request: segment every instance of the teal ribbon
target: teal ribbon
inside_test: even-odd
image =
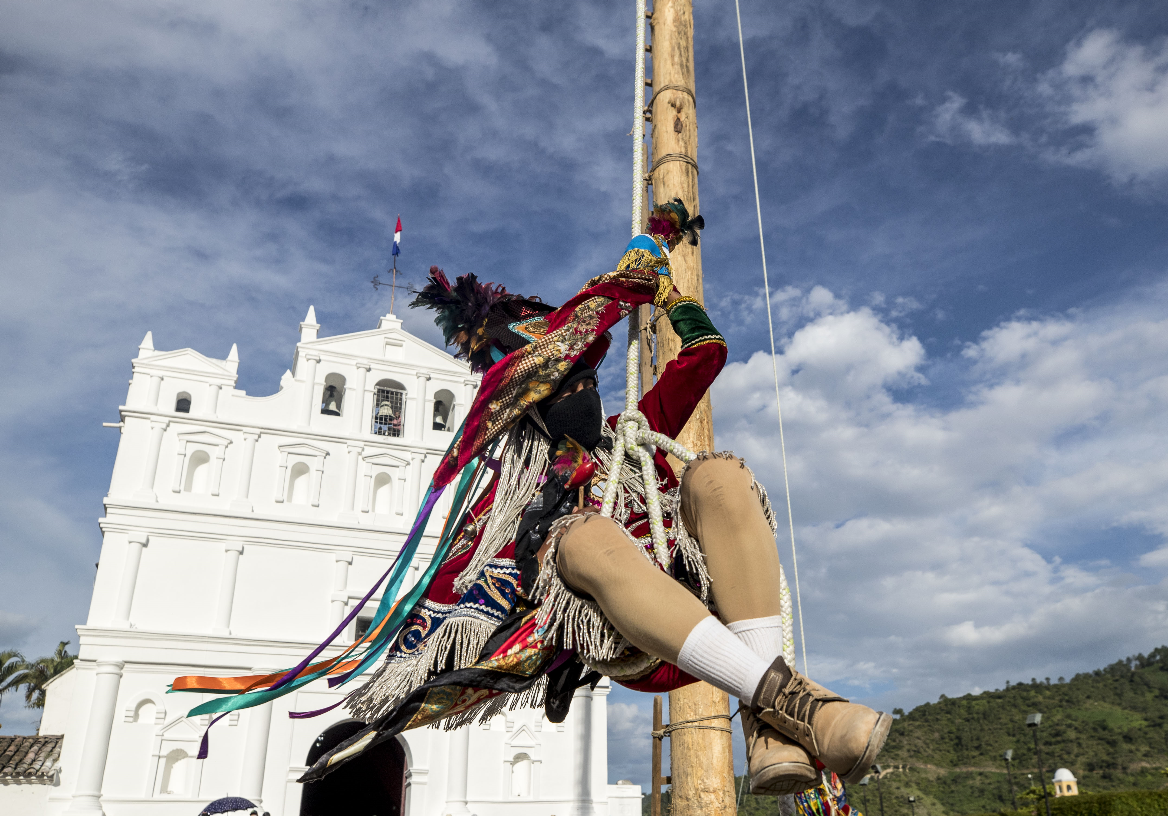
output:
[[[465,511],[479,472],[478,460],[473,460],[463,468],[453,502],[438,545],[424,575],[395,608],[394,601],[401,589],[422,539],[436,499],[434,485],[429,486],[410,534],[398,555],[370,628],[375,629],[388,617],[388,621],[376,639],[355,656],[361,661],[356,668],[345,675],[342,683],[360,674],[388,648],[418,601],[427,590],[451,545],[457,537]],[[213,692],[195,689],[190,691],[227,694],[231,696],[205,702],[191,709],[188,717],[239,710],[263,704],[285,695],[327,675],[328,667],[297,678],[276,687],[248,692]],[[452,442],[452,447],[461,435],[461,427]]]

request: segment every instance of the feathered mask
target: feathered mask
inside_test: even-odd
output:
[[[670,248],[675,247],[685,237],[691,245],[697,246],[699,237],[698,232],[705,227],[703,216],[697,215],[691,218],[681,199],[675,197],[671,202],[654,206],[648,221],[648,233],[660,237],[665,240]]]
[[[533,298],[507,292],[501,284],[480,283],[474,273],[456,277],[453,287],[440,268],[432,265],[427,284],[416,295],[410,307],[424,307],[436,310],[435,322],[442,329],[447,346],[458,346],[454,357],[467,360],[474,372],[483,373],[509,353],[530,343],[534,338],[542,335],[540,319],[556,309]]]

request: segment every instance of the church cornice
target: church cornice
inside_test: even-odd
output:
[[[408,456],[410,452],[443,454],[447,448],[441,446],[407,441],[397,444],[383,440],[393,439],[372,434],[357,437],[347,434],[335,434],[288,426],[265,425],[261,423],[238,421],[165,411],[120,406],[119,411],[122,422],[127,418],[147,419],[162,418],[199,428],[229,429],[239,431],[258,431],[263,434],[285,437],[299,441],[361,444],[367,446],[374,446],[387,453]]]
[[[293,518],[256,513],[238,515],[227,509],[220,511],[211,508],[106,498],[104,502],[107,515],[97,521],[103,534],[146,530],[152,537],[216,542],[230,539],[245,544],[296,550],[327,551],[349,551],[365,556],[380,558],[395,557],[408,532],[406,527],[394,529],[326,520],[315,521],[309,518]],[[419,549],[419,557],[426,558],[434,551],[439,537],[425,534]],[[312,541],[309,535],[334,536],[338,530],[358,534],[340,541],[330,540]],[[218,531],[214,526],[230,522],[230,532]],[[392,551],[387,547],[386,536],[393,537]],[[173,526],[167,526],[166,520],[172,520]]]

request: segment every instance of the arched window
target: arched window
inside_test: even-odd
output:
[[[432,423],[433,430],[452,431],[451,422],[451,413],[454,401],[454,395],[450,390],[442,389],[435,393]]]
[[[531,758],[527,753],[516,754],[512,761],[511,782],[511,796],[517,798],[530,798],[532,794],[532,774],[533,766]]]
[[[297,462],[292,467],[289,474],[289,479],[286,502],[293,504],[308,505],[311,479],[311,472],[309,466],[302,462]]]
[[[325,377],[320,410],[321,414],[336,416],[342,415],[344,394],[346,381],[345,377],[336,373],[330,373]]]
[[[160,789],[160,794],[165,795],[187,796],[187,778],[191,763],[189,755],[184,749],[175,749],[166,754]]]
[[[186,392],[181,392],[176,396],[175,408],[175,412],[189,414],[191,409],[191,395]]]
[[[382,472],[376,475],[373,485],[374,496],[373,507],[375,513],[384,514],[389,514],[391,511],[391,500],[392,482],[390,474]]]
[[[156,707],[153,700],[147,699],[140,702],[135,709],[133,715],[133,722],[146,723],[154,726],[156,718]]]
[[[387,379],[380,381],[376,384],[372,422],[372,430],[374,434],[392,437],[401,437],[403,433],[405,387],[399,382]]]
[[[190,493],[203,494],[208,493],[208,485],[211,467],[209,454],[205,451],[198,450],[190,455],[187,467],[187,472],[184,491]]]

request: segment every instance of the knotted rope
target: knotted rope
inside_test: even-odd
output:
[[[710,730],[732,733],[732,729],[727,726],[715,726],[694,724],[712,720],[723,720],[731,721],[735,715],[723,714],[705,716],[683,720],[667,724],[660,730],[654,730],[650,732],[652,738],[660,740],[667,736],[673,731],[687,729]]]
[[[664,568],[668,568],[670,562],[666,530],[664,526],[654,459],[656,449],[661,448],[686,463],[695,460],[696,454],[667,436],[651,430],[647,418],[638,410],[639,394],[639,341],[629,343],[626,372],[625,408],[616,421],[616,441],[601,509],[601,516],[612,517],[621,482],[624,459],[629,456],[639,460],[645,487],[645,498],[655,559]]]

